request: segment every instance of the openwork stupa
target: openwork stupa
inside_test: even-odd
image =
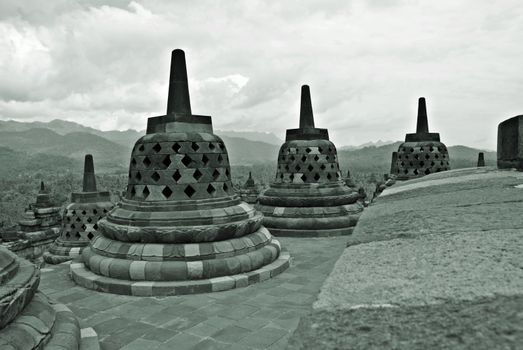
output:
[[[44,260],[48,263],[55,264],[70,260],[79,255],[97,233],[98,221],[105,216],[114,205],[111,201],[109,191],[97,191],[93,160],[93,156],[89,154],[85,156],[84,164],[83,187],[81,192],[73,192],[71,195],[71,203],[66,208],[63,217],[62,231],[60,235],[51,246],[46,254],[44,254]]]
[[[77,283],[88,288],[111,293],[145,296],[186,294],[218,291],[244,286],[270,278],[289,266],[289,254],[281,251],[280,245],[262,225],[262,215],[240,200],[233,190],[227,150],[221,138],[213,134],[211,116],[192,115],[190,102],[184,51],[174,50],[172,55],[167,115],[148,118],[147,134],[137,141],[132,152],[126,197],[97,224],[99,233],[82,253],[83,264],[71,264],[72,277]]]
[[[418,104],[417,128],[416,133],[406,134],[405,142],[400,145],[397,154],[396,167],[392,166],[392,170],[396,171],[397,179],[404,180],[421,177],[433,173],[450,170],[449,157],[447,147],[441,142],[439,133],[431,133],[429,132],[425,98],[421,97]]]
[[[301,100],[300,121],[298,129],[288,129],[286,133],[286,142],[281,146],[278,156],[278,166],[275,180],[268,189],[261,193],[258,199],[259,203],[257,207],[264,215],[264,225],[275,235],[301,237],[346,235],[352,233],[364,206],[359,202],[360,196],[353,188],[348,187],[342,177],[338,162],[336,147],[329,140],[327,129],[315,128],[309,87],[305,85],[301,90]]]
[[[245,183],[239,190],[239,194],[242,200],[250,204],[256,204],[259,193],[259,189],[257,185],[252,177],[252,172],[249,172],[249,176]]]

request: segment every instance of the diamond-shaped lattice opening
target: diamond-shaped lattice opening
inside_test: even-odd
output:
[[[431,173],[430,169],[427,168],[425,171],[425,175],[429,175]]]
[[[301,161],[304,162],[307,160],[307,155],[306,157],[305,155],[301,157]]]
[[[71,229],[75,229],[76,228],[75,224],[71,224],[70,228],[71,226]]]
[[[135,198],[134,197],[136,193],[135,187],[133,185],[131,188],[130,195],[131,193],[131,198]]]
[[[320,147],[318,147],[318,150],[321,154],[323,151],[324,150]]]
[[[422,147],[420,147],[420,152],[423,152],[424,150],[424,148]]]
[[[332,176],[329,172],[327,175],[327,177],[330,181],[332,177]]]
[[[434,165],[435,167],[435,162],[434,161],[432,162],[431,163],[432,168]]]
[[[408,174],[408,169],[405,169],[404,172],[404,174]]]
[[[435,154],[435,159],[439,159],[439,155],[437,154]]]
[[[171,148],[177,153],[178,153],[182,146],[178,143],[174,143],[172,147]]]
[[[422,161],[419,163],[421,167],[424,167],[425,163],[426,162]]]
[[[327,162],[328,161],[330,160],[330,156],[328,154],[326,157]]]
[[[91,223],[93,221],[91,217],[88,217],[86,221],[89,223]]]
[[[337,173],[335,174],[336,178],[339,178],[341,176],[339,175],[341,174]]]
[[[170,156],[168,155],[163,159],[162,164],[166,167],[164,168],[168,168],[169,167],[171,163]]]
[[[150,166],[152,162],[151,161],[148,157],[145,157],[143,161],[143,164],[147,167],[149,167]]]
[[[158,143],[157,143],[151,148],[157,153],[161,151],[161,145]]]
[[[165,186],[163,190],[162,191],[162,195],[167,199],[169,199],[173,193],[173,191],[169,188],[171,187]]]
[[[82,210],[81,214],[84,215],[86,215],[87,212],[84,210]]]
[[[305,182],[307,181],[307,177],[304,173],[301,177],[302,181]]]
[[[210,142],[208,147],[209,147],[210,150],[213,150],[217,147],[213,144],[215,143]]]
[[[417,154],[413,157],[417,160],[419,159],[419,154]]]
[[[312,151],[308,146],[305,151],[307,152],[305,153],[310,153]]]
[[[216,168],[213,172],[212,176],[215,181],[217,180],[220,175],[220,173]]]
[[[288,172],[290,169],[288,164],[286,165],[285,166],[285,170]]]
[[[137,172],[135,176],[135,179],[139,181],[142,179],[142,176],[140,172]]]
[[[207,190],[207,192],[211,195],[213,195],[216,191],[216,190],[212,184],[209,184],[206,190]]]
[[[298,165],[297,166],[296,164],[295,169],[298,173],[301,169],[302,168]]]
[[[98,225],[96,224],[94,224],[93,227],[94,230],[97,230],[98,229]]]
[[[412,161],[408,164],[412,167],[414,166],[414,165]]]
[[[322,164],[320,167],[321,170],[325,170],[326,168],[325,164]]]
[[[197,168],[196,170],[193,174],[193,178],[196,178],[194,179],[199,180],[203,175]]]
[[[151,176],[152,179],[156,182],[158,182],[160,179],[160,174],[155,171]]]
[[[91,240],[92,240],[92,239],[94,236],[95,235],[91,232],[90,231],[87,235],[88,239]]]
[[[293,155],[291,155],[289,159],[292,161],[295,161],[295,156]]]
[[[430,159],[430,155],[428,154],[426,154],[425,158],[426,160]]]
[[[194,195],[196,191],[195,190],[192,186],[188,185],[184,190],[184,193],[190,198]]]
[[[192,158],[187,155],[186,155],[182,158],[181,162],[187,167],[192,163]]]
[[[416,175],[418,175],[419,174],[418,169],[414,169],[413,173]]]
[[[292,173],[289,177],[291,181],[294,180],[294,174]]]
[[[225,173],[228,179],[230,176],[230,172],[229,168],[226,168],[226,172]]]
[[[97,209],[93,209],[93,213],[95,216],[98,212]]]
[[[399,164],[403,167],[406,165],[404,164],[406,163],[402,162]]]
[[[144,199],[146,199],[150,194],[150,192],[147,186],[145,186],[142,192]]]
[[[204,154],[202,158],[202,161],[205,166],[209,161],[209,158]]]
[[[103,208],[103,212],[104,214],[108,212],[108,210],[104,209]]]
[[[220,142],[219,145],[220,149],[224,150],[225,148],[225,146],[223,142]]]
[[[220,164],[223,160],[223,158],[221,154],[220,154],[217,159]]]
[[[138,149],[139,149],[140,152],[142,152],[146,149],[145,148],[143,144],[141,144]]]
[[[411,149],[409,150],[412,154],[414,152],[414,148],[410,148]]]
[[[444,154],[442,154],[442,158],[445,159],[446,157],[446,155]]]
[[[71,237],[69,232],[68,232],[64,235],[68,238],[70,238]]]
[[[443,170],[441,168],[437,168],[436,171],[436,172],[440,172]]]
[[[434,151],[434,147],[431,146],[430,148],[430,152],[433,152]]]
[[[81,234],[78,232],[75,233],[75,238],[78,239],[82,238],[81,237]]]
[[[196,142],[192,142],[191,147],[195,152],[198,151],[198,150],[200,147]]]
[[[133,167],[136,166],[137,163],[135,158],[133,158],[132,157],[131,164]]]
[[[179,181],[182,176],[181,175],[179,171],[177,169],[172,176],[173,179],[177,182]]]
[[[315,173],[314,178],[315,181],[317,181],[322,177],[317,173]]]
[[[280,173],[280,177],[279,175],[280,179],[283,179],[284,176],[283,173]]]
[[[307,168],[309,171],[310,172],[315,168],[311,165],[310,164]]]
[[[318,155],[315,155],[314,160],[317,161],[320,159]]]
[[[81,227],[83,231],[84,230],[85,231],[87,227],[84,223]]]
[[[225,183],[223,185],[223,190],[227,193],[229,189],[228,185]]]
[[[71,217],[67,216],[69,217],[66,217],[66,219],[69,223],[71,221]]]

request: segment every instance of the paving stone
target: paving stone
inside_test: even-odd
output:
[[[230,343],[236,343],[241,339],[252,334],[252,331],[249,329],[241,327],[235,325],[231,325],[219,331],[212,336],[213,339],[223,342]]]
[[[152,340],[148,340],[140,338],[138,338],[121,348],[123,350],[134,350],[155,349],[157,347],[163,343],[156,341]]]
[[[251,347],[264,349],[270,346],[283,337],[288,334],[288,332],[279,328],[269,327],[265,327],[260,330],[252,333],[249,337],[244,338],[238,342],[241,345],[246,345]]]

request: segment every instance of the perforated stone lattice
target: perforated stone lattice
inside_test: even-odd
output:
[[[166,200],[188,200],[213,198],[234,195],[226,147],[221,140],[209,141],[180,141],[160,142],[139,140],[134,148],[130,164],[129,178],[127,192],[127,199],[151,201]],[[215,136],[209,134],[209,138],[216,138]]]
[[[397,172],[398,176],[407,177],[415,177],[427,175],[443,171],[450,170],[448,151],[445,145],[441,143],[415,144],[405,143],[399,147],[397,162]]]
[[[341,173],[339,168],[336,149],[334,145],[330,143],[326,145],[316,146],[310,146],[306,144],[301,146],[295,143],[309,143],[306,141],[293,141],[295,142],[283,144],[278,155],[278,165],[275,183],[321,183],[334,181],[338,181],[341,177]]]
[[[69,241],[89,241],[97,234],[96,231],[98,227],[97,222],[107,215],[108,210],[104,208],[96,208],[90,209],[75,208],[73,209],[67,209],[64,216],[64,238]]]

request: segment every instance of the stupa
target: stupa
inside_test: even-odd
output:
[[[502,122],[498,125],[497,148],[497,164],[499,169],[509,169],[514,168],[519,171],[523,171],[523,115],[518,115]]]
[[[4,237],[3,245],[16,254],[21,257],[33,261],[39,265],[43,262],[42,257],[45,252],[59,235],[61,223],[60,207],[52,203],[49,192],[44,183],[45,182],[41,182],[39,191],[37,195],[35,203],[29,204],[25,211],[22,219],[18,222],[18,226],[9,237]]]
[[[396,167],[391,166],[392,170],[396,172],[397,180],[406,180],[421,177],[433,173],[450,170],[449,157],[447,147],[441,142],[439,133],[431,133],[429,132],[425,98],[421,97],[418,103],[417,128],[416,133],[406,134],[405,142],[398,147]]]
[[[345,235],[350,234],[357,222],[363,207],[359,200],[361,196],[356,190],[347,186],[339,168],[336,148],[329,138],[327,129],[315,128],[309,86],[305,85],[301,89],[301,104],[299,129],[287,129],[285,143],[281,146],[278,156],[278,165],[275,179],[268,189],[260,194],[257,207],[264,215],[264,224],[274,235],[302,237]]]
[[[125,198],[98,223],[98,234],[82,252],[83,263],[71,263],[72,278],[82,286],[99,291],[140,296],[186,294],[219,291],[244,286],[267,279],[283,271],[289,264],[289,254],[281,251],[279,243],[262,224],[262,215],[244,202],[234,193],[227,151],[222,139],[213,133],[211,117],[192,114],[189,96],[185,57],[183,50],[174,50],[172,54],[169,90],[166,115],[148,118],[147,134],[136,142],[131,155],[128,185]]]
[[[485,165],[484,152],[479,152],[478,154],[477,167],[485,167]]]
[[[252,177],[252,172],[249,172],[249,176],[245,183],[239,190],[239,194],[242,200],[249,204],[256,204],[258,196],[260,192],[260,191],[253,178]]]
[[[71,195],[71,203],[66,208],[63,217],[63,222],[61,234],[50,247],[48,252],[44,253],[44,260],[48,263],[55,264],[70,260],[79,255],[97,233],[98,221],[105,216],[114,205],[111,201],[110,192],[97,190],[93,159],[92,155],[89,154],[85,156],[84,164],[83,187],[81,192],[73,192]]]
[[[39,349],[80,349],[82,345],[81,332],[78,321],[65,305],[52,303],[44,294],[37,291],[40,280],[40,271],[37,267],[26,260],[17,256],[4,247],[0,246],[0,349],[18,349],[22,350]]]

